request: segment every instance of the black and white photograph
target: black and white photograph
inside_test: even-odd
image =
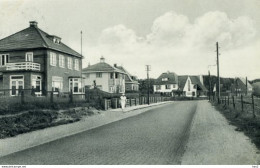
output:
[[[55,166],[69,167],[98,165],[141,166],[150,165],[191,167],[201,165],[209,167],[213,166],[226,167],[239,166],[251,168],[260,168],[260,0],[0,0],[0,168],[17,168]]]

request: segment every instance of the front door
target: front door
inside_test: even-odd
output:
[[[19,96],[17,95],[21,94],[22,89],[24,89],[24,80],[23,76],[11,76],[11,96]]]

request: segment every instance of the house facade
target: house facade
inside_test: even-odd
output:
[[[179,82],[179,87],[181,92],[182,90],[182,95],[186,97],[206,97],[207,95],[207,90],[203,83],[203,77],[201,76],[192,76],[186,75],[184,76],[178,76]]]
[[[131,91],[129,92],[134,91],[139,91],[139,84],[137,80],[137,77],[132,75],[122,66],[117,66],[115,63],[114,66],[115,67],[121,70],[126,73],[125,78],[125,90],[126,92]]]
[[[92,65],[90,65],[82,70],[83,77],[85,78],[84,83],[85,83],[85,87],[90,88],[90,89],[95,87],[98,88],[103,91],[110,93],[125,93],[125,77],[126,73],[123,71],[113,66],[112,66],[105,62],[105,58],[101,57],[99,63]]]
[[[155,80],[155,84],[153,86],[154,92],[157,93],[162,93],[166,94],[171,95],[174,93],[172,92],[178,90],[179,86],[178,85],[178,77],[176,73],[172,72],[165,72],[167,73],[163,73]]]
[[[178,76],[176,73],[172,72],[167,72],[162,74],[157,78],[153,87],[154,87],[154,92],[156,93],[160,93],[167,94],[173,96],[177,94],[177,95],[181,95],[187,97],[202,97],[207,95],[207,90],[205,86],[203,84],[203,77],[201,76],[191,76],[187,75],[183,76]]]
[[[241,95],[251,95],[253,91],[253,87],[248,81],[246,78],[238,77],[236,78],[235,78],[234,82],[231,86],[231,93],[234,95],[240,96]]]
[[[62,42],[60,37],[54,35],[50,35],[38,28],[38,23],[32,20],[29,27],[5,38],[0,40],[0,94],[3,94],[12,96],[16,96],[20,94],[21,90],[23,90],[30,93],[33,88],[36,95],[46,95],[49,91],[60,92],[69,92],[71,91],[75,94],[82,93],[81,69],[82,67],[82,55],[70,48]]]

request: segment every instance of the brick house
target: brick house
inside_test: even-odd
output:
[[[36,94],[41,95],[45,95],[50,91],[68,92],[72,90],[74,94],[81,93],[82,91],[81,76],[82,60],[83,56],[66,45],[62,42],[60,37],[54,35],[50,35],[38,28],[37,22],[31,21],[29,27],[5,38],[0,40],[0,88],[2,94],[14,96],[19,95],[21,89],[28,90],[34,89]]]
[[[126,73],[123,71],[113,66],[112,66],[105,62],[105,58],[101,57],[99,63],[92,65],[90,65],[82,70],[83,78],[85,78],[84,84],[85,82],[85,87],[89,88],[93,88],[96,87],[103,91],[110,93],[125,93],[125,77]]]
[[[117,66],[117,64],[114,64],[114,68],[115,67],[121,70],[126,73],[125,78],[125,88],[126,92],[131,91],[139,91],[139,84],[137,80],[137,77],[132,75],[122,66]]]

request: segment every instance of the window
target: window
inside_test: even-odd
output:
[[[162,81],[168,81],[168,78],[162,78]]]
[[[117,79],[119,75],[118,73],[115,73],[115,78]]]
[[[17,96],[21,94],[22,89],[24,89],[24,76],[22,75],[14,75],[10,76],[10,82],[11,96]]]
[[[86,74],[86,78],[89,78],[90,76],[90,74]]]
[[[0,66],[5,66],[9,61],[9,55],[7,54],[0,54]]]
[[[188,91],[190,91],[190,80],[188,80]]]
[[[72,58],[68,57],[68,69],[72,69]]]
[[[161,89],[161,85],[156,85],[156,90],[160,90]]]
[[[74,65],[74,69],[77,70],[79,70],[79,60],[77,59],[73,60],[75,61]]]
[[[82,93],[83,92],[81,84],[81,79],[79,78],[73,78],[69,79],[69,91],[72,91],[72,93],[77,94],[78,93]]]
[[[55,66],[56,66],[57,63],[56,58],[56,54],[51,52],[50,55],[50,65]]]
[[[166,90],[167,89],[170,89],[171,87],[171,85],[165,85]]]
[[[42,81],[41,76],[36,75],[32,75],[32,86],[35,90],[35,93],[41,93],[42,87]]]
[[[25,61],[28,62],[33,62],[33,52],[27,52],[25,55]]]
[[[65,68],[65,57],[63,55],[59,55],[59,66],[63,68]]]
[[[176,84],[173,84],[173,88],[176,88]]]
[[[114,73],[110,73],[110,79],[113,79]]]
[[[63,78],[62,77],[54,76],[52,78],[52,90],[55,92],[61,92],[63,89]]]
[[[102,78],[102,73],[101,72],[97,72],[96,74],[96,78]]]

